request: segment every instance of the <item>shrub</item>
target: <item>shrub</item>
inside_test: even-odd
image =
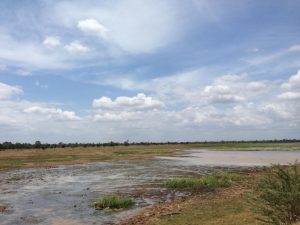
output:
[[[300,220],[300,165],[296,163],[295,164],[285,167],[277,165],[273,166],[266,170],[265,175],[259,180],[255,189],[250,195],[250,201],[253,211],[258,214],[257,219],[267,224],[284,225],[289,225],[294,223]]]
[[[95,204],[95,208],[98,209],[103,209],[107,208],[114,209],[126,208],[130,207],[134,205],[134,201],[132,198],[126,197],[122,197],[115,195],[109,195],[107,196],[103,196],[98,199]]]

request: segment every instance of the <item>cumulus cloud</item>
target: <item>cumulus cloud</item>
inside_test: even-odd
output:
[[[63,111],[62,109],[56,108],[50,108],[37,106],[34,106],[24,109],[24,112],[27,113],[32,113],[43,116],[48,119],[61,120],[72,120],[72,121],[81,119],[77,116],[76,116],[75,112],[71,111]]]
[[[299,90],[300,90],[300,70],[298,70],[298,72],[296,74],[291,76],[288,81],[282,84],[282,88],[286,89]]]
[[[0,58],[6,62],[6,67],[14,67],[18,66],[26,70],[39,69],[60,68],[60,69],[69,67],[70,63],[65,61],[65,57],[61,54],[57,52],[47,52],[45,48],[39,43],[35,43],[34,41],[23,40],[19,40],[7,33],[0,31]]]
[[[44,45],[48,48],[52,48],[57,47],[61,45],[60,38],[57,36],[49,36],[45,38],[43,42],[43,46]]]
[[[135,96],[131,97],[121,96],[116,98],[115,101],[105,96],[98,99],[94,99],[93,103],[93,107],[98,108],[104,109],[123,110],[129,110],[127,111],[136,110],[147,110],[156,109],[164,107],[164,103],[158,100],[146,95],[142,93],[140,93]]]
[[[249,81],[248,76],[245,74],[237,75],[226,75],[220,76],[214,79],[211,84],[205,86],[201,89],[196,91],[190,91],[192,95],[188,96],[195,104],[198,101],[199,104],[231,104],[244,102],[248,100],[254,99],[258,97],[258,94],[262,94],[266,92],[267,88],[265,81]]]
[[[239,93],[234,93],[230,87],[225,85],[214,85],[212,86],[207,86],[205,87],[203,92],[200,95],[208,100],[208,102],[213,103],[231,103],[244,101],[246,99],[242,96],[239,96]]]
[[[233,107],[221,110],[218,108],[213,106],[197,107],[188,107],[180,112],[179,113],[181,122],[181,125],[188,126],[199,126],[203,127],[207,126],[224,127],[232,126],[241,127],[241,126],[246,127],[246,126],[251,127],[259,127],[264,126],[271,123],[272,120],[265,114],[260,113],[256,110],[256,106],[252,103],[248,103],[244,104],[240,104]]]
[[[65,49],[71,53],[86,53],[90,51],[91,50],[87,47],[83,45],[77,40],[74,41],[67,45],[65,45]]]
[[[139,111],[137,112],[126,111],[122,112],[106,111],[98,111],[94,118],[95,121],[125,121],[138,120],[144,118],[142,114],[144,114],[143,113]]]
[[[97,109],[94,116],[94,120],[99,121],[125,121],[140,120],[150,116],[158,110],[164,107],[166,105],[161,101],[153,98],[142,93],[140,93],[135,96],[131,97],[121,96],[117,97],[114,101],[110,98],[106,97],[102,97],[98,99],[94,99],[93,103],[93,107]]]
[[[289,115],[294,115],[293,119],[298,116],[299,118],[300,114],[300,70],[298,70],[296,74],[291,76],[288,80],[281,85],[283,92],[277,95],[277,98],[281,101],[273,107],[273,111],[276,111],[276,109],[280,109],[280,112],[284,112]]]
[[[100,23],[95,19],[87,19],[83,20],[80,20],[77,25],[78,28],[82,31],[87,34],[94,35],[98,36],[105,39],[107,36],[108,30],[105,26]]]
[[[288,100],[296,100],[300,99],[300,92],[296,92],[288,91],[290,92],[285,92],[279,95],[278,96],[279,99]]]
[[[96,35],[107,40],[113,47],[118,47],[122,51],[133,53],[146,53],[153,52],[162,47],[166,46],[179,39],[183,29],[186,27],[182,24],[186,21],[181,19],[185,11],[181,10],[181,2],[152,0],[151,2],[134,0],[124,0],[117,3],[108,1],[104,4],[100,2],[93,2],[93,4],[78,3],[73,1],[60,1],[55,4],[55,20],[57,24],[71,27],[75,22],[78,28],[85,33],[91,35]]]
[[[6,99],[12,97],[12,96],[22,94],[23,92],[21,88],[17,86],[13,86],[3,83],[0,82],[0,99]]]

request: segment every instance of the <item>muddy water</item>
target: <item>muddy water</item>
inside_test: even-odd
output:
[[[0,224],[6,225],[11,224],[96,224],[104,224],[113,223],[133,215],[142,208],[158,202],[165,196],[164,200],[171,196],[163,193],[167,191],[159,186],[161,182],[173,176],[182,176],[220,172],[222,169],[213,166],[223,166],[227,169],[238,169],[251,166],[259,166],[271,163],[286,163],[300,160],[300,151],[288,152],[213,152],[202,150],[188,150],[183,155],[171,157],[158,157],[154,159],[92,163],[81,165],[62,166],[55,168],[44,168],[28,169],[0,172],[0,206],[7,206],[6,210],[0,213]],[[139,190],[146,193],[151,193],[155,188],[157,192],[162,192],[163,196],[140,195],[136,200],[136,204],[133,209],[113,212],[108,210],[99,211],[93,208],[93,203],[99,195],[118,192],[124,194]],[[183,193],[172,193],[178,195]]]
[[[188,150],[183,154],[179,156],[175,157],[159,157],[162,159],[175,161],[179,164],[184,165],[190,165],[223,166],[225,167],[230,166],[266,166],[272,164],[286,164],[293,163],[297,160],[300,163],[300,151],[237,151],[219,151],[197,150]]]

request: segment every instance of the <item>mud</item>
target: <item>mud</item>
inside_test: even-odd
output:
[[[165,157],[158,157],[154,159],[132,160],[125,161],[103,162],[75,165],[67,165],[54,168],[35,168],[0,172],[0,224],[6,225],[17,224],[111,224],[133,216],[146,207],[161,202],[169,201],[189,194],[190,193],[171,192],[161,187],[161,183],[172,177],[200,175],[211,173],[218,173],[226,170],[243,170],[271,163],[281,163],[285,164],[300,159],[300,151],[288,152],[210,152],[203,150],[189,150],[183,156]],[[128,210],[95,210],[93,206],[95,199],[101,195],[111,193],[119,193],[136,197],[136,205]]]

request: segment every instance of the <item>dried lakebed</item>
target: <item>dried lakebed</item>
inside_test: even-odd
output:
[[[288,164],[300,159],[300,151],[222,151],[188,150],[184,154],[171,157],[159,157],[151,159],[104,162],[76,165],[61,166],[53,168],[44,168],[24,169],[0,172],[0,224],[6,225],[12,224],[105,224],[117,222],[135,215],[140,209],[162,201],[167,201],[176,196],[184,195],[186,193],[170,192],[160,186],[167,178],[182,176],[188,176],[220,172],[224,170],[236,170],[247,169],[272,163]],[[132,209],[115,211],[105,210],[95,210],[93,206],[94,201],[100,194],[119,193],[136,196],[136,204]]]

